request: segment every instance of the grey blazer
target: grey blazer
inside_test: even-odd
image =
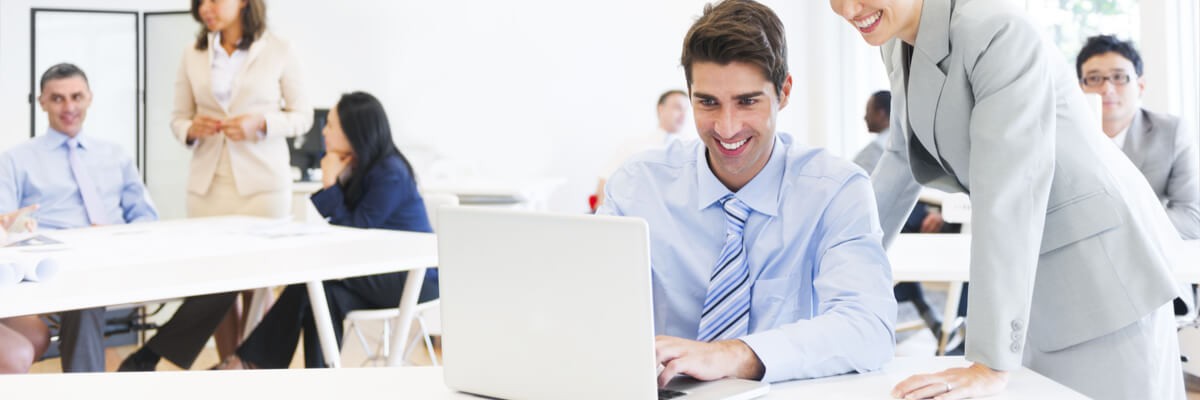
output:
[[[894,39],[881,48],[893,92],[893,134],[886,152],[872,176],[887,244],[893,240],[915,203],[921,184],[944,190],[969,193],[973,205],[969,306],[971,333],[966,358],[1000,370],[1020,368],[1025,342],[1043,352],[1052,352],[1105,335],[1141,319],[1177,296],[1170,272],[1179,238],[1143,176],[1101,132],[1071,70],[1055,51],[1044,46],[1037,29],[1006,0],[925,0],[915,47]]]
[[[1123,148],[1124,152],[1145,177],[1166,209],[1169,218],[1184,239],[1200,239],[1200,162],[1197,155],[1196,139],[1190,131],[1184,129],[1178,118],[1142,109],[1136,113],[1128,131]]]

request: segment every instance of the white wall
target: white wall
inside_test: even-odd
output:
[[[169,9],[187,9],[190,4],[188,0],[108,0],[104,1],[86,0],[2,0],[0,4],[0,121],[4,121],[4,128],[0,133],[0,151],[28,139],[30,130],[29,104],[30,54],[30,8],[54,8],[95,10],[150,11]]]
[[[475,164],[483,177],[560,177],[567,181],[551,198],[551,210],[582,212],[601,168],[620,143],[633,136],[649,134],[655,128],[654,101],[663,90],[685,87],[684,75],[677,63],[684,33],[701,11],[705,0],[642,1],[622,0],[588,3],[541,0],[454,2],[268,0],[268,25],[295,45],[304,63],[310,95],[317,107],[330,107],[342,92],[365,90],[377,95],[388,108],[398,144],[421,170],[435,159]],[[784,21],[788,33],[790,66],[796,83],[791,104],[780,116],[779,128],[813,145],[828,146],[837,154],[852,154],[868,139],[860,117],[868,94],[887,85],[876,48],[871,48],[822,1],[767,0]],[[0,150],[26,139],[28,130],[29,7],[52,7],[166,10],[188,9],[187,0],[5,0],[0,3],[0,114],[9,129],[0,133]]]
[[[1196,127],[1200,127],[1200,94],[1197,90],[1200,86],[1200,64],[1196,64],[1200,57],[1200,34],[1197,25],[1200,21],[1200,6],[1190,1],[1156,0],[1144,0],[1140,3],[1141,13],[1141,39],[1137,45],[1145,63],[1144,78],[1146,82],[1146,89],[1143,98],[1143,106],[1148,109],[1179,116],[1186,126],[1191,127],[1193,136],[1198,134]]]
[[[602,165],[626,138],[654,131],[654,102],[661,91],[686,86],[679,58],[683,35],[702,10],[704,0],[657,2],[618,0],[586,4],[548,0],[493,2],[398,2],[379,0],[348,0],[335,7],[318,6],[324,2],[292,1],[270,3],[272,29],[291,39],[302,54],[316,105],[330,106],[342,92],[361,88],[378,95],[388,108],[400,147],[421,167],[435,158],[476,164],[485,176],[560,177],[568,181],[551,199],[550,209],[572,212],[583,211]],[[830,146],[838,154],[853,154],[867,138],[860,116],[868,94],[887,85],[877,50],[867,46],[849,26],[829,10],[827,2],[767,1],[783,19],[788,31],[790,65],[797,84],[790,107],[780,116],[779,128],[816,145]]]

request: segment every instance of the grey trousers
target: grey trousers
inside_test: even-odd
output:
[[[1028,337],[1029,344],[1024,354],[1024,365],[1053,380],[1094,399],[1135,399],[1182,400],[1186,398],[1172,302],[1168,302],[1153,313],[1144,317],[1136,322],[1107,335],[1053,352],[1044,352],[1037,350],[1036,338]]]
[[[77,310],[60,313],[61,318],[59,335],[60,339],[60,350],[62,357],[62,367],[64,372],[104,372],[105,368],[104,339],[104,308],[94,308],[90,309]]]

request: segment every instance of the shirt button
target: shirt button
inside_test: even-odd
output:
[[[1022,321],[1020,319],[1016,319],[1011,322],[1011,326],[1012,330],[1017,331],[1018,331],[1022,330],[1024,326]]]
[[[1022,338],[1022,332],[1016,331],[1011,333],[1011,337],[1014,342],[1014,343],[1018,343]]]
[[[1015,341],[1014,341],[1011,346],[1010,348],[1013,353],[1020,353],[1021,351],[1021,346],[1019,342]]]

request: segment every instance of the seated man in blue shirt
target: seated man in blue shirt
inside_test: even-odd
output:
[[[686,35],[682,58],[700,141],[642,153],[625,163],[609,180],[600,214],[642,217],[649,223],[657,358],[664,366],[658,381],[663,385],[678,373],[704,380],[734,377],[772,382],[878,369],[893,357],[896,310],[889,265],[881,241],[882,236],[869,178],[859,167],[824,151],[798,145],[788,134],[776,133],[776,114],[787,105],[792,83],[787,66],[783,24],[769,8],[749,0],[728,0],[708,6]]]
[[[72,64],[59,64],[49,68],[41,77],[39,103],[47,113],[50,127],[47,132],[11,149],[0,156],[0,213],[36,204],[40,206],[33,215],[40,230],[52,230],[157,220],[157,213],[147,194],[133,160],[117,145],[82,133],[82,128],[92,97],[86,76],[82,70]],[[60,345],[64,372],[104,372],[103,321],[104,308],[96,308],[61,313]]]

